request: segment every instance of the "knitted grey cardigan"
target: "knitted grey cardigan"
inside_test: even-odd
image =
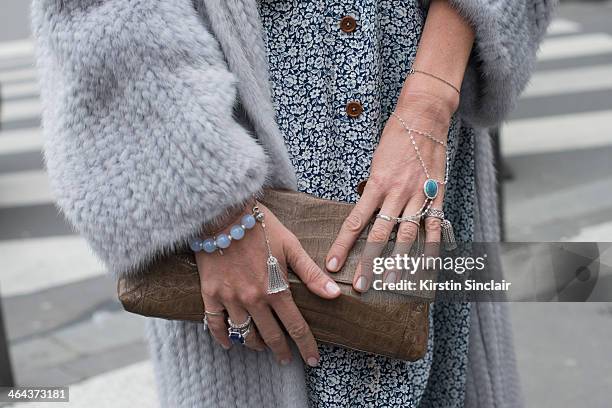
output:
[[[264,186],[295,188],[295,176],[277,126],[269,88],[266,58],[255,0],[34,0],[32,11],[42,92],[46,163],[54,195],[61,210],[115,275],[133,273],[155,257],[173,250],[206,223],[223,214],[225,208],[244,199]],[[303,407],[307,404],[302,365],[298,357],[288,367],[278,367],[270,353],[257,353],[235,348],[227,353],[215,344],[199,324],[149,319],[148,334],[163,406],[206,406]],[[499,123],[513,105],[527,81],[534,63],[536,50],[549,21],[553,0],[448,0],[475,26],[476,42],[462,90],[460,113],[463,120],[479,129]],[[508,317],[503,304],[476,304],[472,310],[466,407],[518,407],[521,403]],[[476,240],[497,240],[494,180],[489,140],[481,130],[476,142],[477,195]],[[240,98],[248,127],[234,113],[236,97]]]

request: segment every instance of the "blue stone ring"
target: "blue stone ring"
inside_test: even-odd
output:
[[[228,320],[229,327],[228,330],[228,338],[233,344],[237,344],[244,345],[247,337],[250,332],[252,323],[252,318],[249,314],[246,321],[240,324],[235,324],[229,317]]]
[[[437,181],[432,179],[427,179],[424,184],[423,188],[424,192],[425,195],[428,199],[433,200],[437,197],[439,189]]]

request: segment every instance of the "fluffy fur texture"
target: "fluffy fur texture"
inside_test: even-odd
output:
[[[231,117],[236,94],[236,80],[229,71],[217,42],[203,24],[190,1],[58,0],[36,0],[33,9],[33,26],[38,45],[38,64],[41,74],[46,163],[57,203],[70,221],[114,273],[132,272],[153,256],[173,249],[209,221],[222,214],[226,208],[247,198],[263,186],[267,175],[275,185],[293,186],[291,174],[277,164],[288,164],[281,139],[271,126],[262,126],[259,122],[270,121],[269,115],[259,119],[257,130],[262,139],[278,139],[277,144],[267,143],[277,165],[272,173],[263,147]],[[270,97],[253,86],[254,92],[243,92],[253,101]]]
[[[114,273],[130,272],[152,257],[175,247],[204,223],[220,215],[225,207],[239,202],[265,184],[294,188],[296,179],[275,122],[255,0],[33,0],[33,20],[43,92],[47,166],[59,205],[78,231],[83,234]],[[224,352],[198,324],[147,319],[148,333],[163,407],[230,406],[307,407],[302,365],[297,355],[292,365],[280,368],[269,353],[252,353],[240,348]],[[475,125],[495,125],[509,111],[528,79],[539,42],[549,20],[552,0],[450,0],[475,27],[477,40],[463,89],[461,112],[463,119]],[[473,308],[466,407],[521,407],[506,306],[481,304]],[[481,211],[474,224],[484,240],[496,240],[496,231],[489,228],[496,216],[485,211],[495,207],[494,176],[486,136],[480,134],[476,154],[478,197]],[[261,146],[231,115],[236,88]]]
[[[475,28],[475,44],[462,86],[459,113],[464,121],[476,127],[490,127],[499,124],[514,107],[519,95],[525,88],[533,70],[539,45],[552,18],[552,12],[558,0],[449,0],[450,4]],[[430,0],[422,0],[423,7],[427,7]]]

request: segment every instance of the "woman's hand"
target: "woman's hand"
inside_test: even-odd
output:
[[[195,253],[202,286],[202,292],[205,310],[211,312],[226,311],[233,322],[239,324],[247,320],[248,315],[252,316],[254,325],[246,338],[246,347],[262,351],[266,345],[272,350],[281,364],[289,364],[292,355],[281,324],[296,343],[305,362],[311,366],[317,366],[319,358],[317,344],[308,326],[294,302],[289,290],[270,295],[266,293],[268,280],[266,262],[268,254],[262,227],[258,222],[253,229],[247,231],[243,239],[232,241],[231,246],[222,255],[218,252],[210,254],[203,252]],[[272,252],[285,272],[287,263],[312,292],[324,298],[330,299],[338,296],[340,292],[338,285],[324,273],[306,253],[295,236],[264,206],[258,202],[258,207],[265,215],[265,222]],[[220,315],[208,315],[208,325],[213,336],[224,348],[229,349],[231,345],[228,336],[228,327],[225,317]]]
[[[422,207],[426,199],[423,189],[426,177],[409,135],[397,118],[391,117],[385,127],[379,144],[374,155],[370,175],[362,196],[344,223],[326,258],[327,269],[332,272],[338,271],[344,263],[351,248],[378,208],[381,214],[394,217],[415,215]],[[458,102],[455,95],[433,80],[419,77],[419,83],[407,81],[395,111],[410,128],[429,133],[442,141],[446,141],[450,120]],[[445,147],[421,135],[412,133],[431,178],[444,181],[445,171]],[[389,221],[378,218],[368,234],[368,260],[379,256],[395,225],[395,221]],[[399,225],[394,253],[407,254],[418,233],[418,226],[410,222],[403,222]],[[363,292],[369,289],[373,279],[372,268],[360,265],[355,272],[353,283],[355,290]],[[426,243],[439,243],[441,238],[441,220],[429,217],[425,219]],[[438,194],[430,208],[442,209],[445,186],[439,185]],[[391,269],[383,278],[385,282],[396,282],[399,277]],[[438,86],[440,93],[432,92]],[[436,247],[428,244],[428,250]]]

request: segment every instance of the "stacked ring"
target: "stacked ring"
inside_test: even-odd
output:
[[[443,220],[445,219],[445,215],[443,211],[438,209],[432,208],[430,208],[426,211],[425,216],[426,217],[430,217],[437,218]]]
[[[228,337],[233,344],[239,344],[244,345],[246,338],[250,332],[251,328],[252,321],[252,317],[249,315],[247,315],[247,319],[244,323],[236,324],[228,317],[228,322],[229,326],[228,331]]]

